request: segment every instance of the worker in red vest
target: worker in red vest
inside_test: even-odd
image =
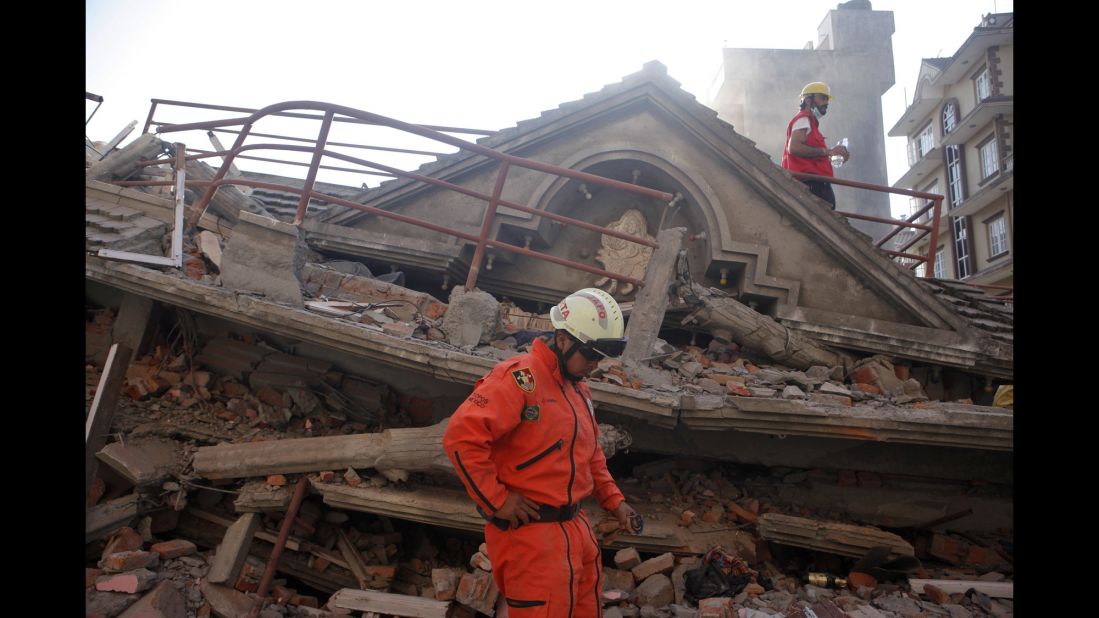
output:
[[[789,123],[786,134],[787,138],[782,157],[782,167],[792,171],[831,177],[834,176],[831,160],[832,155],[842,156],[845,163],[850,157],[847,147],[838,145],[829,149],[826,139],[819,129],[819,121],[826,114],[831,98],[829,87],[823,82],[811,82],[803,88],[800,95],[800,110]],[[834,211],[836,202],[831,183],[818,180],[802,179],[813,194],[830,203]]]
[[[599,618],[602,614],[601,552],[588,516],[579,507],[579,502],[591,495],[618,520],[619,528],[638,535],[643,526],[640,516],[628,505],[607,469],[605,456],[597,441],[598,429],[590,392],[584,380],[603,358],[619,356],[625,348],[624,320],[617,302],[603,290],[588,287],[571,294],[550,310],[553,336],[534,340],[530,351],[502,362],[477,382],[473,392],[450,418],[442,441],[446,453],[479,512],[486,519],[485,534],[494,580],[507,604],[509,618],[547,617]]]

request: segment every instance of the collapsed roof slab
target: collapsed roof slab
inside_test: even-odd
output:
[[[827,437],[819,435],[809,436],[787,433],[775,428],[765,432],[726,428],[719,430],[688,430],[686,421],[673,432],[646,424],[629,425],[633,451],[692,457],[721,461],[734,461],[740,464],[772,467],[776,466],[807,469],[854,470],[873,471],[880,474],[906,475],[968,482],[978,480],[989,483],[1013,484],[1012,452],[851,438],[838,435]],[[618,425],[625,420],[618,415],[600,410],[600,422]]]
[[[728,398],[699,405],[705,399],[672,391],[636,390],[592,382],[593,400],[602,409],[666,428],[701,429],[739,429],[771,434],[793,434],[867,441],[889,440],[977,449],[1012,450],[1012,412],[994,408],[936,405],[930,410],[902,408],[884,414],[879,406],[861,404],[845,410],[829,411],[816,404],[792,401]],[[284,336],[346,352],[418,375],[446,382],[471,385],[490,370],[495,362],[439,344],[391,336],[372,326],[319,315],[148,268],[112,262],[89,256],[85,267],[87,279],[176,306]]]

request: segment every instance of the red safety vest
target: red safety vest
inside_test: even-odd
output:
[[[782,160],[782,167],[792,171],[833,177],[834,173],[829,157],[825,156],[808,158],[794,155],[789,152],[789,144],[793,125],[800,117],[808,117],[810,124],[810,129],[808,133],[806,142],[808,146],[828,149],[827,142],[819,130],[819,123],[810,110],[804,110],[795,115],[788,124]]]

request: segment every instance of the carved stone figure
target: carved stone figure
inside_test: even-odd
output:
[[[652,247],[645,246],[608,235],[603,233],[601,242],[602,246],[595,258],[600,262],[605,270],[640,280],[644,278],[645,272],[653,251]],[[656,240],[647,233],[648,225],[644,216],[638,209],[629,209],[619,219],[606,227],[611,229],[649,240]],[[603,276],[594,282],[595,286],[603,288],[612,296],[626,296],[633,292],[636,286],[628,283],[622,283]]]

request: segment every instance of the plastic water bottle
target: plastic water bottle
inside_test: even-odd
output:
[[[837,154],[831,156],[831,163],[834,168],[839,168],[844,164],[844,160],[843,156]],[[837,146],[842,146],[847,149],[848,145],[848,140],[845,136],[837,142]]]

